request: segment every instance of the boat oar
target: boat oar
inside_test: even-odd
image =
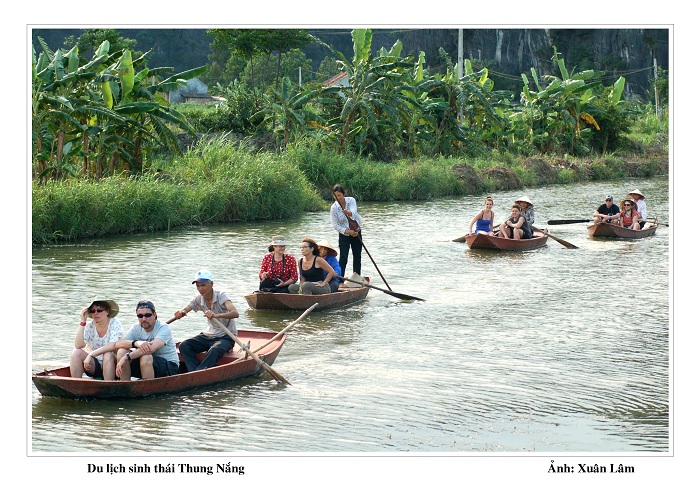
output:
[[[670,227],[669,224],[658,222],[654,217],[653,219],[641,220],[639,222],[651,223],[657,225],[662,225],[668,227]]]
[[[378,273],[385,284],[390,291],[392,289],[385,279],[367,248],[364,242],[362,237],[358,235],[362,246],[365,251],[369,257]],[[322,177],[330,189],[333,196],[335,200],[342,209],[342,205],[333,191],[333,188],[326,178],[325,175],[321,174]],[[351,220],[350,217],[345,214],[348,222]]]
[[[244,351],[251,357],[260,365],[276,380],[283,383],[291,385],[292,384],[259,357],[252,351],[246,348],[242,342],[225,326],[216,318],[211,318],[211,321],[218,325],[227,335],[232,338],[234,342],[240,346],[243,351]]]
[[[462,243],[466,242],[466,239],[467,235],[460,237],[452,240],[452,242],[457,242]],[[500,225],[493,230],[494,235],[497,235],[500,231]]]
[[[571,224],[578,223],[593,222],[592,220],[588,219],[564,219],[562,220],[551,220],[547,221],[548,226],[549,225],[554,225]]]
[[[338,275],[336,276],[342,280],[361,284],[364,286],[381,291],[385,293],[400,299],[405,300],[414,300],[425,301],[424,299],[412,296],[391,291],[378,287],[369,284],[365,282],[358,282]]]
[[[302,320],[319,305],[315,303],[304,312],[301,316],[291,323],[278,333],[263,344],[256,348],[253,352],[257,353],[258,352],[276,340],[281,336],[285,334],[294,326]],[[238,362],[243,360],[247,357],[242,357],[233,362]]]
[[[573,244],[566,241],[551,234],[551,232],[547,231],[546,232],[533,226],[530,226],[534,229],[532,230],[537,230],[546,234],[557,242],[570,249],[577,249],[578,247]]]

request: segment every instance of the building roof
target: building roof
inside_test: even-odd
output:
[[[325,86],[330,86],[342,83],[340,82],[349,76],[346,72],[342,72],[327,80],[322,84]]]

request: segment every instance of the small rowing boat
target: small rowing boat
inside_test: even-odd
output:
[[[181,357],[180,373],[172,376],[150,379],[133,379],[129,381],[107,381],[89,378],[72,378],[69,366],[36,373],[32,377],[34,384],[43,396],[47,396],[77,399],[128,399],[176,393],[207,386],[224,383],[263,373],[263,367],[250,357],[246,358],[246,353],[237,346],[232,351],[221,357],[215,367],[191,372],[185,372],[185,367]],[[277,335],[273,332],[239,330],[237,338],[253,351]],[[287,335],[283,335],[255,353],[267,364],[271,365],[279,353]],[[203,360],[204,354],[200,354],[199,358]]]
[[[535,230],[531,239],[522,239],[518,240],[483,234],[472,234],[465,236],[462,242],[466,242],[470,249],[487,249],[509,251],[519,251],[539,248],[545,245],[549,236],[541,231]]]
[[[612,238],[629,239],[638,239],[654,235],[658,226],[654,224],[647,224],[642,230],[635,230],[608,223],[597,223],[587,227],[590,236],[593,237]]]
[[[338,292],[318,295],[305,295],[285,293],[256,292],[245,296],[247,302],[251,309],[262,310],[302,311],[317,303],[316,310],[325,310],[334,309],[360,301],[366,298],[369,291],[369,287],[365,286],[359,287],[340,287]],[[363,277],[368,285],[371,281],[369,277]]]

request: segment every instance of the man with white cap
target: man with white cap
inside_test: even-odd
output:
[[[643,195],[639,189],[635,189],[627,194],[633,198],[637,206],[637,211],[639,215],[639,219],[640,229],[644,227],[645,221],[647,218],[647,208],[646,204],[644,200],[645,196]]]
[[[610,223],[617,222],[620,218],[620,208],[613,201],[613,195],[608,195],[605,200],[605,203],[599,206],[599,208],[593,214],[595,223],[603,223],[601,222]]]
[[[188,372],[213,367],[222,356],[233,349],[235,343],[227,333],[217,325],[211,321],[212,317],[218,319],[232,334],[237,335],[237,330],[234,319],[239,317],[239,313],[226,293],[213,289],[214,281],[211,271],[203,269],[196,273],[193,283],[197,288],[198,294],[181,310],[176,311],[174,315],[178,320],[191,311],[202,311],[209,321],[206,329],[198,335],[182,342],[179,348]],[[203,352],[207,352],[201,362],[196,355]]]

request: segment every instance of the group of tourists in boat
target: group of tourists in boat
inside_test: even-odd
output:
[[[535,218],[534,203],[525,195],[515,200],[510,211],[510,217],[494,229],[495,214],[493,210],[494,202],[492,196],[487,196],[484,202],[484,208],[477,213],[470,222],[467,236],[474,234],[482,234],[517,240],[533,238]],[[644,201],[645,197],[639,189],[633,189],[621,203],[622,209],[614,203],[612,194],[605,197],[605,201],[593,214],[593,223],[609,223],[635,230],[643,229],[647,216],[647,207]]]
[[[214,276],[210,270],[203,269],[197,272],[192,282],[196,286],[197,294],[181,309],[176,311],[171,319],[164,323],[159,320],[154,303],[146,299],[136,303],[135,316],[138,321],[126,333],[117,317],[119,305],[110,298],[94,297],[80,313],[80,321],[75,338],[75,346],[70,359],[70,377],[79,378],[85,374],[90,377],[108,380],[129,380],[133,377],[145,379],[170,376],[180,373],[180,360],[172,331],[168,324],[184,317],[191,311],[201,311],[207,319],[207,327],[199,334],[180,343],[179,351],[188,372],[213,367],[219,359],[234,348],[234,339],[228,334],[237,335],[235,320],[240,314],[227,294],[214,288]],[[326,240],[317,241],[307,237],[302,239],[300,246],[301,257],[297,260],[286,251],[287,245],[284,236],[275,236],[268,246],[268,253],[263,257],[259,273],[259,292],[319,295],[336,292],[341,288],[351,248],[353,255],[353,275],[361,275],[361,231],[363,220],[358,213],[356,200],[346,195],[346,189],[340,185],[332,187],[335,200],[330,209],[331,224],[337,232],[340,253]],[[205,352],[203,360],[196,356]]]
[[[483,234],[518,240],[523,239],[531,239],[533,236],[533,226],[535,222],[535,218],[534,205],[527,196],[517,198],[511,208],[511,216],[494,230],[494,224],[495,216],[493,210],[494,202],[492,196],[487,196],[484,202],[484,209],[480,210],[470,222],[467,236],[473,234]],[[476,222],[476,228],[474,232],[472,230]]]
[[[622,227],[637,230],[643,229],[647,218],[647,207],[644,201],[645,197],[638,188],[628,193],[628,197],[622,200],[620,206],[614,203],[613,195],[607,195],[604,203],[600,205],[593,215],[595,224],[604,223],[610,223]]]
[[[169,323],[184,317],[191,311],[202,311],[208,322],[207,327],[199,334],[182,342],[178,348],[188,372],[213,367],[220,357],[233,349],[235,340],[228,334],[237,335],[235,320],[240,314],[226,293],[214,289],[214,278],[211,271],[204,269],[197,272],[192,283],[196,285],[197,293],[182,309],[176,311],[173,318],[165,323],[159,320],[155,305],[150,300],[141,300],[136,304],[135,315],[137,322],[126,333],[117,317],[119,305],[113,299],[96,297],[80,312],[80,321],[75,338],[75,346],[70,359],[71,377],[80,378],[85,373],[90,377],[111,380],[119,379],[127,382],[132,377],[147,379],[174,375],[180,373],[180,362],[175,341]],[[207,352],[201,363],[196,355],[202,352]],[[225,329],[215,324],[215,318]]]

